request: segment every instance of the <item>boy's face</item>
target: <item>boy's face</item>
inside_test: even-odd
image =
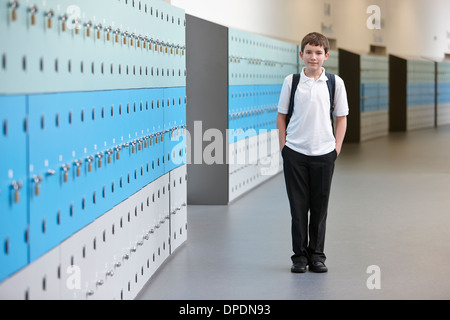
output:
[[[303,52],[300,52],[300,56],[301,58],[304,62],[306,67],[309,72],[315,72],[321,70],[323,63],[328,59],[329,55],[329,53],[325,53],[325,49],[321,46],[315,46],[308,44],[305,47]]]

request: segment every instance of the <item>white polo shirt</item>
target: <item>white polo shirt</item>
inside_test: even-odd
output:
[[[333,133],[330,115],[330,98],[327,83],[328,79],[325,74],[325,68],[321,76],[316,82],[313,78],[308,78],[302,69],[300,81],[295,94],[294,103],[294,110],[287,131],[286,145],[291,149],[304,155],[313,156],[325,155],[333,151],[336,147],[336,141]],[[334,102],[335,106],[333,115],[338,117],[343,116],[347,116],[349,112],[347,97],[344,81],[337,74],[335,78],[336,88]],[[282,114],[288,114],[293,75],[291,74],[285,78],[281,92],[278,107],[278,112]]]

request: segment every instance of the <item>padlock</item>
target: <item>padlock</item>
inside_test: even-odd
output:
[[[80,177],[81,173],[81,168],[82,162],[81,160],[77,160],[75,161],[76,171],[76,176],[79,177]]]
[[[64,164],[62,165],[63,175],[63,179],[64,183],[67,183],[68,181],[68,172],[70,168],[70,165],[66,164]]]
[[[12,21],[17,21],[18,17],[17,12],[18,7],[19,9],[19,1],[15,1],[11,0],[9,3],[9,7],[10,7],[12,11],[11,13],[12,17]]]
[[[38,196],[40,195],[40,183],[41,183],[43,179],[41,175],[35,175],[34,177],[33,175],[33,180],[35,184],[35,195]]]
[[[147,43],[149,41],[147,36],[145,36],[143,40],[143,48],[146,49]]]
[[[65,14],[61,16],[60,15],[61,25],[62,32],[65,32],[66,30],[66,23],[68,19],[68,18],[67,14]]]
[[[120,152],[122,147],[121,146],[117,146],[116,149],[116,159],[119,160],[120,160]]]
[[[78,35],[79,33],[79,31],[81,27],[81,20],[82,19],[78,18],[76,19],[75,20],[75,34]]]
[[[111,156],[113,152],[112,150],[109,150],[107,151],[108,155],[108,164],[110,164],[112,160],[112,157]]]
[[[87,159],[88,165],[88,172],[92,172],[92,163],[94,159],[93,156],[89,156]]]
[[[132,143],[132,154],[136,153],[135,152],[135,146],[136,142],[134,140]]]
[[[52,27],[52,19],[54,15],[54,11],[52,10],[50,10],[46,12],[46,16],[48,20],[47,25],[50,30]]]
[[[105,29],[106,33],[107,41],[110,41],[111,39],[110,32],[111,34],[112,28],[110,25],[109,27],[108,27]]]
[[[116,29],[115,34],[115,42],[118,43],[119,43],[119,41],[120,29]]]
[[[90,21],[84,24],[86,25],[84,25],[86,28],[86,36],[89,37],[90,37],[90,29],[92,26],[92,22]]]
[[[103,25],[99,24],[96,26],[97,32],[97,39],[101,39],[101,34],[102,26]]]
[[[29,6],[28,11],[31,15],[31,25],[36,25],[36,15],[38,11],[38,7],[35,5],[30,7]]]
[[[17,205],[20,201],[20,190],[22,187],[22,182],[20,181],[14,181],[13,180],[12,185],[14,192],[14,201]]]
[[[102,168],[102,159],[104,154],[102,153],[104,152],[99,152],[98,154],[97,152],[98,162],[98,168]]]
[[[127,43],[128,32],[126,31],[122,34],[123,38],[123,44],[126,45]]]

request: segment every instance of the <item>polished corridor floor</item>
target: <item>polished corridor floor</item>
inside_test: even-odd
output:
[[[188,206],[188,240],[154,276],[137,298],[144,300],[242,300],[361,299],[450,299],[450,127],[443,128],[392,134],[388,137],[357,144],[346,144],[337,162],[330,201],[325,250],[329,272],[325,274],[290,274],[291,260],[290,217],[283,176],[278,175],[250,193],[228,206]],[[367,273],[370,266],[379,266],[381,288],[370,290],[367,285],[378,274]]]

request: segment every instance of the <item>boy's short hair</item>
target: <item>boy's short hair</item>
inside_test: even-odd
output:
[[[330,46],[328,39],[323,35],[319,33],[315,32],[314,32],[307,34],[303,39],[301,45],[301,52],[304,52],[306,45],[321,46],[325,49],[325,53],[328,53]]]

